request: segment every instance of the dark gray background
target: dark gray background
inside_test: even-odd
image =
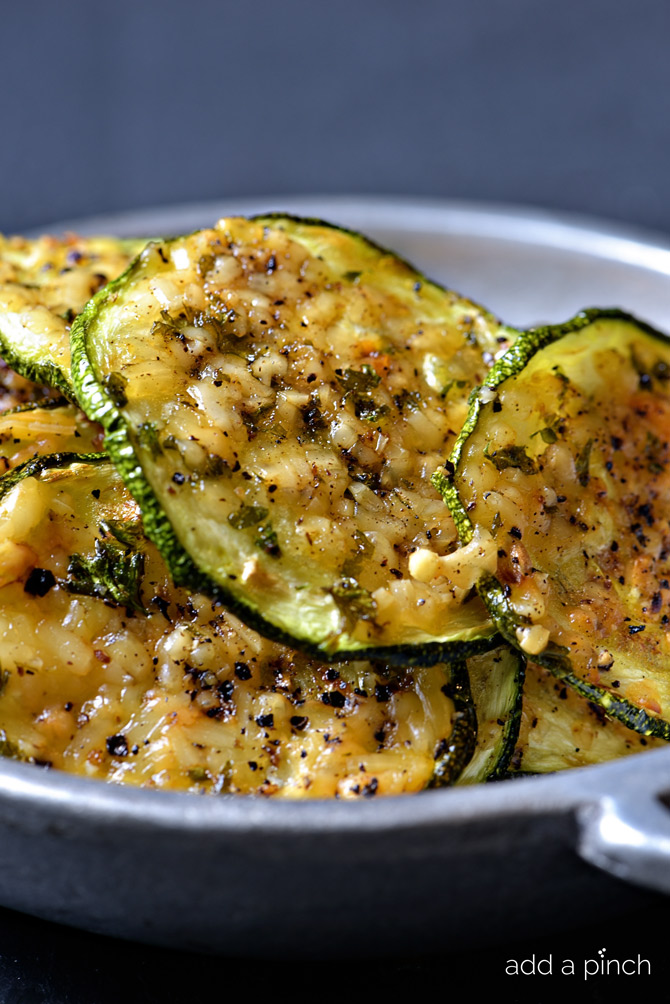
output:
[[[242,195],[298,193],[393,193],[498,200],[578,211],[670,231],[669,170],[670,4],[663,0],[345,0],[332,4],[301,0],[257,0],[243,4],[208,0],[120,0],[106,5],[75,0],[32,0],[3,7],[1,40],[3,85],[0,106],[1,231],[19,231],[73,217],[128,208]]]

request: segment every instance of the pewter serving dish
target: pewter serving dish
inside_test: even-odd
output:
[[[112,786],[9,761],[0,766],[0,904],[58,921],[127,938],[229,954],[366,956],[374,952],[451,947],[537,932],[540,927],[586,923],[605,908],[629,906],[642,896],[636,885],[670,893],[670,814],[662,802],[670,788],[670,748],[557,775],[353,803],[316,801],[295,803],[232,796],[204,797]],[[526,210],[401,199],[275,197],[134,213],[67,223],[51,229],[135,235],[176,233],[211,224],[219,215],[277,210],[318,217],[360,230],[402,254],[431,276],[488,306],[508,322],[520,326],[564,320],[585,306],[620,306],[670,331],[670,241],[597,222]]]

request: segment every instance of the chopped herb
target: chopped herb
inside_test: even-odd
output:
[[[204,278],[213,268],[215,264],[215,257],[211,254],[205,254],[200,257],[196,266],[199,277]]]
[[[421,401],[421,394],[418,390],[410,391],[405,387],[401,392],[394,396],[394,404],[401,414],[406,407],[409,411],[414,411],[419,408]]]
[[[4,729],[0,729],[0,756],[7,758],[20,760],[25,759],[21,753],[17,744],[8,739]]]
[[[370,365],[364,364],[360,371],[349,369],[337,369],[335,372],[338,381],[345,391],[352,394],[359,395],[368,393],[380,383],[380,377]]]
[[[111,535],[122,544],[135,549],[139,546],[144,538],[142,523],[138,520],[126,520],[104,519],[99,526],[101,532],[106,535]]]
[[[356,579],[352,577],[344,577],[333,585],[330,591],[338,607],[351,626],[358,620],[370,620],[378,606],[369,591],[360,586]]]
[[[258,430],[256,420],[259,416],[258,413],[252,413],[242,409],[240,413],[241,418],[244,425],[247,429],[249,433],[249,438],[251,438],[257,434]]]
[[[461,389],[467,385],[467,381],[463,379],[458,379],[453,376],[453,359],[445,358],[440,355],[428,354],[424,357],[423,368],[425,380],[429,386],[443,397],[447,396],[454,386]],[[473,344],[477,344],[475,339]]]
[[[187,775],[191,781],[198,783],[210,780],[210,776],[207,770],[202,767],[195,767],[188,770]]]
[[[240,340],[231,327],[237,318],[234,310],[224,310],[221,315],[216,315],[202,311],[198,311],[183,305],[176,316],[172,315],[166,310],[161,310],[161,319],[154,322],[151,330],[151,334],[161,334],[165,337],[184,340],[184,328],[208,328],[213,333],[218,351],[240,354]]]
[[[345,580],[354,579],[361,569],[365,558],[371,556],[374,551],[374,547],[362,531],[354,529],[351,536],[356,545],[356,551],[349,555],[346,559],[341,568],[341,572]]]
[[[537,468],[534,460],[527,455],[525,446],[519,446],[514,445],[494,451],[491,455],[488,452],[488,445],[485,451],[485,457],[495,466],[498,471],[502,471],[508,468],[513,468],[521,470],[525,474],[531,474],[536,473]]]
[[[228,515],[228,521],[234,529],[240,530],[259,525],[268,515],[268,510],[260,506],[251,506],[244,505],[237,511]]]
[[[370,365],[364,364],[360,371],[349,369],[344,370],[338,369],[335,372],[338,381],[345,391],[345,400],[350,397],[353,401],[356,416],[366,421],[377,422],[390,411],[388,405],[376,403],[371,396],[371,391],[379,385],[381,378]]]
[[[155,458],[161,454],[162,450],[158,437],[157,426],[151,422],[143,422],[137,428],[137,439],[140,446],[150,451],[151,455]]]
[[[231,472],[229,467],[225,460],[219,455],[208,453],[202,466],[198,468],[197,473],[206,478],[216,478],[225,476],[229,476]]]
[[[666,458],[666,450],[667,444],[662,444],[658,437],[649,431],[647,431],[646,443],[644,452],[647,460],[647,468],[651,474],[659,474],[663,472],[665,468]]]
[[[589,439],[577,456],[575,464],[577,476],[580,484],[585,487],[590,479],[589,468],[591,452],[593,444],[593,439]]]
[[[558,436],[555,430],[554,425],[556,420],[555,416],[550,416],[547,426],[538,430],[530,436],[531,439],[539,435],[545,443],[552,444],[556,442],[558,438]]]
[[[649,369],[637,355],[633,348],[631,351],[631,362],[638,375],[640,389],[645,390],[651,389],[652,385],[652,376]],[[652,372],[654,371],[654,367],[652,367]]]
[[[254,543],[270,556],[275,557],[279,557],[281,553],[276,533],[269,522],[263,524],[258,527],[258,536],[254,539]]]
[[[258,433],[258,423],[263,416],[272,406],[270,405],[266,405],[251,412],[241,409],[240,414],[244,425],[249,431],[249,439],[253,438]]]
[[[557,365],[552,367],[552,371],[562,384],[557,403],[560,405],[563,401],[570,386],[570,380],[562,370],[560,366]]]
[[[357,417],[366,421],[377,422],[383,417],[388,414],[390,410],[387,405],[378,405],[372,398],[359,398],[355,400],[355,413]]]
[[[343,278],[347,281],[354,283],[358,281],[361,275],[361,271],[348,271],[344,273]]]
[[[468,382],[464,380],[452,379],[443,386],[440,392],[440,397],[446,398],[449,393],[453,388],[462,389],[468,385]]]
[[[288,434],[286,428],[279,423],[274,423],[271,425],[266,427],[265,431],[275,438],[275,443],[278,444],[286,438]]]
[[[301,412],[304,424],[310,432],[315,432],[326,427],[327,424],[322,415],[320,408],[320,402],[318,396],[314,395],[310,400],[309,404],[302,408]]]
[[[114,541],[95,539],[95,554],[90,556],[73,554],[68,565],[68,577],[65,584],[69,592],[97,597],[140,612],[146,612],[141,600],[140,590],[144,568],[144,553],[137,551],[129,554]]]
[[[126,394],[127,378],[117,372],[112,372],[103,378],[102,383],[108,395],[116,406],[120,408],[125,406],[128,400]]]

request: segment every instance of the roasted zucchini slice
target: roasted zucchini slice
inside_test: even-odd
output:
[[[580,696],[547,670],[529,661],[527,666],[523,691],[523,705],[518,739],[509,764],[510,773],[546,773],[572,768],[593,765],[665,745],[664,740],[640,735],[617,721],[607,717],[600,706]]]
[[[147,241],[141,240],[121,240],[109,237],[80,237],[70,235],[63,239],[45,236],[33,241],[17,237],[0,237],[0,356],[20,375],[37,384],[55,388],[67,397],[74,398],[70,373],[69,333],[72,320],[100,287],[121,273]]]
[[[431,283],[400,259],[356,234],[314,221],[269,217],[222,220],[214,229],[148,246],[125,274],[94,297],[72,329],[73,375],[81,404],[106,430],[106,447],[142,508],[146,531],[161,550],[176,580],[221,599],[258,629],[332,660],[363,656],[427,664],[490,645],[493,627],[472,588],[481,568],[478,547],[453,555],[457,534],[429,480],[464,420],[468,390],[486,375],[495,356],[515,335],[477,306]]]
[[[451,735],[437,752],[435,768],[430,787],[455,784],[468,784],[497,780],[505,777],[517,742],[521,718],[525,660],[519,652],[508,646],[501,646],[492,651],[450,664],[450,677],[444,688],[445,693],[454,701],[454,727]]]
[[[502,646],[487,653],[470,658],[467,662],[470,690],[476,716],[476,744],[471,757],[458,778],[457,784],[468,784],[502,779],[506,774],[517,745],[521,719],[525,672],[525,659],[515,648]]]
[[[449,667],[394,670],[359,661],[337,670],[260,637],[209,598],[175,587],[157,550],[142,534],[139,509],[106,457],[59,456],[34,459],[0,478],[0,753],[107,780],[200,792],[242,792],[285,797],[368,797],[423,789],[430,782],[458,719],[448,691]]]
[[[490,373],[484,386],[473,394],[471,410],[447,469],[434,478],[450,507],[465,545],[474,538],[492,560],[491,570],[480,579],[480,592],[504,637],[610,715],[642,735],[670,739],[670,450],[670,339],[622,312],[592,310],[564,325],[528,331]]]

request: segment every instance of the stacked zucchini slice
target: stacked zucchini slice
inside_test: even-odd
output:
[[[446,467],[433,477],[458,524],[461,541],[492,539],[497,549],[496,567],[479,579],[478,590],[503,637],[552,674],[565,696],[568,688],[587,702],[596,715],[619,723],[640,737],[636,744],[670,740],[670,642],[668,609],[670,566],[670,340],[622,311],[591,310],[564,325],[525,332],[489,374],[486,384],[473,393],[468,417]]]
[[[396,257],[354,234],[319,223],[282,218],[223,220],[217,228],[148,246],[125,274],[89,303],[73,330],[73,372],[79,401],[106,430],[106,447],[142,507],[147,532],[161,550],[178,581],[215,595],[264,632],[330,660],[368,656],[402,663],[435,661],[467,650],[493,632],[478,598],[464,603],[476,580],[477,553],[472,554],[466,567],[449,556],[458,535],[429,479],[464,421],[468,391],[485,377],[494,356],[514,335],[479,308],[437,287]],[[428,542],[444,573],[414,567],[415,552]]]
[[[216,792],[361,797],[552,770],[615,756],[670,739],[664,624],[663,481],[668,444],[662,433],[670,354],[662,336],[613,311],[583,315],[570,325],[519,334],[476,305],[432,283],[405,262],[359,235],[315,220],[270,216],[228,220],[185,237],[151,242],[8,242],[0,251],[0,350],[20,375],[72,400],[33,403],[45,394],[6,370],[8,411],[0,418],[5,470],[0,482],[1,720],[5,753],[118,781]]]

